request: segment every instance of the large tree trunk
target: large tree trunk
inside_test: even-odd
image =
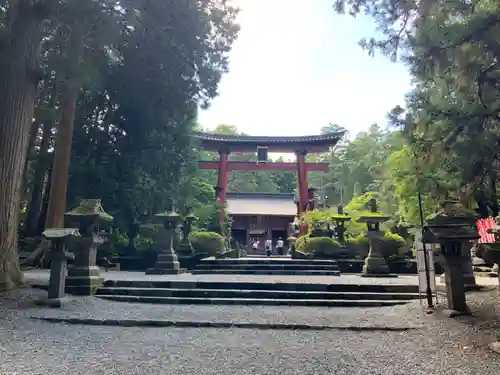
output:
[[[496,174],[493,168],[494,167],[492,167],[489,174],[490,182],[490,206],[492,213],[493,217],[497,217],[499,214],[499,207],[497,197],[496,178]]]
[[[43,20],[38,11],[35,11],[30,1],[21,0],[17,2],[12,2],[7,19],[9,38],[5,38],[8,44],[0,53],[0,289],[11,289],[22,282],[17,249],[19,208],[23,178],[23,171],[31,125],[33,120],[38,78],[36,73],[38,68],[38,55],[43,32]]]
[[[47,214],[50,194],[51,188],[51,183],[52,167],[48,167],[47,174],[43,195],[41,211],[38,218],[37,235],[42,234],[45,228],[45,224],[47,219]],[[48,161],[48,165],[51,166],[53,163],[53,155],[51,155],[52,159]]]
[[[36,142],[39,130],[40,124],[38,121],[33,121],[30,131],[30,134],[28,144],[27,157],[26,155],[23,171],[23,199],[26,200],[29,195],[29,185],[30,187],[29,178],[29,174],[28,172],[30,167],[30,163],[35,159],[37,154],[36,149]]]
[[[48,150],[52,133],[52,123],[47,122],[44,126],[42,139],[35,171],[33,178],[31,196],[24,228],[24,236],[31,237],[38,235],[38,221],[42,207],[42,201],[43,195],[48,162],[47,163],[48,156]]]
[[[54,163],[52,172],[50,196],[47,215],[46,228],[60,228],[64,227],[64,215],[66,207],[66,201],[68,177],[76,108],[78,98],[81,87],[80,81],[69,73],[65,78],[62,94],[61,103],[61,116],[56,137]],[[78,71],[77,67],[81,65],[84,51],[83,36],[80,27],[76,26],[72,29],[70,52],[72,69],[67,69],[70,71]]]

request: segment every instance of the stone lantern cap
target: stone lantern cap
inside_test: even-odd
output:
[[[199,220],[199,218],[192,214],[189,214],[184,218],[188,221],[194,222],[195,221]]]
[[[375,224],[381,223],[387,221],[392,217],[386,216],[380,214],[378,210],[377,202],[375,198],[371,198],[366,205],[367,210],[369,211],[358,217],[356,221],[360,223]]]
[[[167,210],[166,212],[156,214],[155,217],[160,218],[167,222],[180,223],[182,220],[182,216],[176,212]]]
[[[455,224],[470,225],[474,226],[479,216],[477,213],[462,206],[456,201],[450,200],[446,200],[441,203],[441,207],[439,211],[427,217],[426,220],[428,226],[439,225]]]
[[[89,217],[94,217],[99,219],[103,221],[112,221],[113,217],[104,211],[100,199],[81,199],[79,206],[69,212],[65,213],[66,216],[78,218]]]
[[[475,240],[481,237],[479,235],[472,227],[466,225],[460,224],[450,224],[446,225],[432,225],[424,226],[423,243],[429,243],[450,242],[458,240]]]
[[[329,217],[334,221],[341,222],[346,222],[351,220],[352,218],[344,214],[334,214]]]
[[[44,231],[42,234],[45,238],[49,239],[61,239],[71,237],[80,237],[80,234],[78,229],[74,228],[52,228]]]
[[[457,240],[474,240],[480,238],[474,226],[477,216],[474,211],[469,210],[461,206],[456,201],[448,200],[441,203],[441,208],[438,212],[427,217],[424,229],[423,242],[427,243],[446,242]]]
[[[363,223],[381,223],[389,220],[391,216],[386,216],[376,213],[368,213],[370,214],[359,216],[356,220],[356,222]]]

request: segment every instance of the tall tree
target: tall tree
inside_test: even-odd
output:
[[[29,0],[3,1],[0,10],[0,25],[2,29],[2,36],[0,64],[0,174],[1,178],[0,183],[0,289],[9,289],[20,283],[22,279],[17,254],[17,240],[20,194],[22,189],[23,171],[31,125],[33,120],[37,88],[41,75],[39,71],[39,50],[44,30],[44,22],[51,14],[56,2],[52,0],[41,0],[37,1]]]

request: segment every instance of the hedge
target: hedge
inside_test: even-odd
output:
[[[194,249],[196,254],[207,254],[207,256],[215,256],[220,253],[224,252],[224,237],[218,233],[214,232],[209,232],[197,231],[190,234],[189,238]]]
[[[315,257],[322,258],[320,257],[325,257],[329,258],[338,256],[340,257],[345,255],[346,249],[342,247],[338,241],[329,237],[310,237],[309,235],[305,235],[298,238],[296,244],[296,248],[297,250],[306,254],[310,254],[314,253]]]

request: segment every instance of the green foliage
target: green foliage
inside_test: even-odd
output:
[[[395,243],[393,244],[397,247],[406,246],[406,242],[403,237],[397,234],[389,232],[384,232],[383,242],[384,241],[390,243]]]
[[[327,237],[310,237],[307,235],[298,237],[296,244],[296,250],[297,250],[303,253],[309,254],[313,253],[320,257],[323,256],[329,257],[333,257],[341,252],[342,248],[339,242],[331,238]]]
[[[215,256],[224,252],[224,237],[218,233],[212,232],[206,232],[198,231],[190,233],[189,237],[196,254],[207,254],[207,256]]]
[[[365,234],[359,234],[357,235],[348,237],[346,241],[348,245],[363,246],[368,246],[369,244],[368,238],[367,238]]]
[[[227,231],[231,226],[232,220],[228,214],[226,209],[220,207],[218,203],[214,202],[199,207],[194,211],[194,215],[199,218],[196,224],[198,228],[208,231],[212,232],[216,232],[225,235]],[[222,208],[224,215],[224,228],[220,228],[220,212]]]
[[[357,237],[358,235],[366,233],[367,229],[366,223],[361,223],[357,222],[357,218],[364,216],[379,216],[380,214],[370,212],[367,207],[367,205],[372,197],[378,200],[379,194],[376,192],[368,192],[360,196],[353,197],[349,203],[345,206],[344,211],[352,218],[349,224],[347,232],[349,236]],[[381,226],[381,230],[387,230],[386,226],[382,222]]]

